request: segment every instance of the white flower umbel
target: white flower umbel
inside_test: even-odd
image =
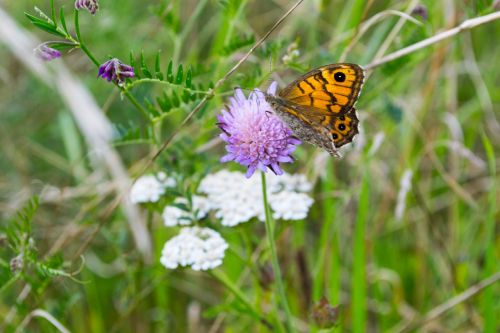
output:
[[[283,175],[279,176],[272,174],[266,175],[269,191],[272,193],[276,193],[284,191],[291,192],[308,192],[312,190],[312,185],[303,174],[292,174],[284,173]]]
[[[262,202],[262,193],[258,191],[256,185],[259,185],[259,178],[255,177],[247,179],[244,174],[237,172],[229,172],[224,170],[205,177],[200,184],[198,191],[207,195],[207,198],[216,211],[215,216],[220,219],[223,226],[233,226],[247,221],[254,217],[264,213]]]
[[[199,220],[205,217],[211,209],[211,205],[207,198],[199,196],[194,195],[192,198],[192,211],[186,211],[178,207],[173,205],[165,207],[162,216],[165,226],[170,227],[178,225],[189,225],[194,220]],[[184,205],[188,208],[188,200],[184,198],[177,198],[174,202],[174,204],[180,204]]]
[[[189,266],[194,270],[205,270],[212,269],[221,265],[228,245],[226,241],[221,237],[219,233],[209,228],[191,227],[186,227],[181,230],[180,234],[174,237],[165,243],[160,261],[166,268],[174,269],[180,266],[184,267]]]
[[[161,172],[156,175],[149,175],[141,176],[134,184],[131,189],[130,195],[130,199],[132,203],[157,202],[164,193],[167,187],[174,187],[176,184],[175,179],[166,176],[166,173]]]
[[[210,203],[211,207],[216,211],[215,216],[220,219],[223,226],[233,226],[248,221],[255,217],[264,222],[264,212],[261,182],[258,177],[247,179],[244,174],[236,172],[222,171],[208,175],[200,184],[198,191],[207,195],[207,199]],[[313,201],[305,192],[311,191],[312,186],[303,175],[291,175],[286,173],[280,176],[268,174],[268,198],[275,217],[287,220],[297,220],[305,218]]]
[[[303,193],[289,192],[279,192],[281,193],[271,194],[269,199],[271,208],[273,212],[273,216],[275,219],[292,220],[298,220],[306,218],[310,207],[314,201],[307,195]]]

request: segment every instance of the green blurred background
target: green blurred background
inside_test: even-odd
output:
[[[298,331],[319,331],[311,318],[312,306],[324,295],[332,305],[340,305],[337,326],[326,331],[349,332],[500,332],[500,286],[498,282],[460,303],[450,305],[448,311],[424,324],[421,317],[500,270],[500,196],[499,191],[500,119],[500,22],[496,20],[371,70],[357,105],[363,132],[342,160],[325,159],[316,148],[304,144],[296,153],[297,162],[284,168],[289,172],[302,172],[314,181],[314,205],[305,221],[279,223],[277,244],[288,297]],[[176,232],[163,227],[159,214],[150,213],[148,227],[153,243],[152,260],[145,260],[136,247],[122,208],[110,212],[115,196],[111,172],[95,161],[94,154],[57,86],[45,84],[15,53],[4,37],[0,41],[0,188],[2,224],[7,225],[34,194],[40,196],[41,204],[33,220],[32,235],[40,260],[52,260],[67,272],[79,271],[75,281],[64,276],[24,274],[13,279],[9,261],[18,254],[2,243],[1,257],[0,331],[54,332],[47,320],[29,317],[36,308],[46,310],[72,332],[263,332],[269,331],[249,314],[211,274],[185,270],[167,271],[157,262],[164,242]],[[378,57],[430,37],[469,19],[495,12],[493,1],[351,1],[305,0],[216,93],[216,97],[181,132],[152,168],[180,176],[182,191],[192,190],[204,174],[225,167],[241,171],[239,166],[218,164],[224,148],[216,140],[215,116],[234,87],[265,88],[271,78],[283,85],[313,67],[339,61],[347,47],[350,51],[343,60],[366,65]],[[82,37],[100,62],[112,56],[128,62],[131,49],[137,60],[142,50],[147,63],[153,66],[159,49],[163,69],[170,62],[193,68],[193,81],[204,90],[223,76],[294,2],[286,0],[170,1],[101,0],[97,16],[80,13]],[[98,70],[81,51],[75,50],[49,65],[56,74],[61,62],[86,86],[112,126],[139,129],[142,134],[130,141],[116,133],[113,147],[132,176],[138,174],[145,161],[180,123],[195,104],[182,104],[151,127],[127,99],[121,99],[116,87],[96,78]],[[269,264],[266,250],[254,262],[249,259],[264,238],[263,224],[249,223],[233,229],[219,230],[232,246],[221,268],[258,307],[273,305],[272,287],[261,284],[261,268]],[[23,12],[35,14],[34,5],[49,13],[49,1],[1,0],[0,9],[16,23],[23,34],[33,34],[41,41],[56,39],[32,27]],[[145,84],[132,91],[143,106],[171,87]],[[416,5],[424,7],[428,17],[413,15],[418,24],[398,16],[395,11],[411,13]],[[55,1],[57,8],[64,6],[68,24],[72,26],[73,1]],[[406,194],[396,212],[403,174],[410,175]],[[294,47],[301,53],[289,63],[281,59]],[[365,28],[367,32],[356,41],[354,35]],[[372,17],[380,17],[376,24],[366,26]],[[153,139],[146,134],[150,129],[157,134]]]

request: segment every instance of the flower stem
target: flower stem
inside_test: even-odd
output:
[[[260,322],[273,332],[273,326],[265,318],[251,303],[246,297],[243,292],[239,289],[237,285],[230,280],[229,277],[222,271],[217,269],[209,271],[210,275],[217,279],[220,282],[230,291],[234,294],[235,297],[247,307],[254,317],[259,318]]]
[[[295,332],[292,323],[292,317],[290,309],[287,300],[283,283],[280,269],[275,245],[274,234],[274,227],[272,218],[270,212],[267,195],[266,177],[264,172],[261,172],[262,189],[263,193],[263,199],[265,214],[265,220],[266,232],[270,248],[272,265],[274,273],[277,292],[277,296],[280,301],[282,307],[284,311],[285,318],[286,332]]]
[[[98,68],[100,64],[90,51],[86,46],[82,39],[80,31],[79,18],[79,12],[75,8],[74,13],[74,19],[75,31],[78,43],[80,48],[89,58]],[[71,39],[73,39],[72,36]]]
[[[126,89],[121,88],[121,90],[125,97],[135,106],[137,110],[139,110],[146,119],[147,120],[150,122],[152,122],[152,120],[148,113],[140,104],[132,94]]]

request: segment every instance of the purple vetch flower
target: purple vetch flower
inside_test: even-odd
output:
[[[75,3],[75,8],[78,10],[83,9],[81,8],[86,9],[93,15],[95,15],[99,7],[98,1],[96,0],[76,0]]]
[[[42,44],[35,48],[34,51],[35,55],[39,58],[45,61],[50,61],[57,58],[61,57],[61,53],[60,51],[50,47],[46,44]]]
[[[121,86],[123,85],[126,78],[131,78],[135,76],[134,72],[134,68],[121,62],[118,58],[114,58],[109,60],[103,64],[99,67],[98,77],[101,77],[107,79],[107,81],[112,81]]]
[[[423,5],[421,4],[419,4],[415,6],[411,13],[412,16],[419,16],[425,21],[429,20],[428,19],[428,12],[427,8]]]
[[[294,137],[292,132],[272,111],[271,106],[267,103],[263,94],[257,90],[252,92],[247,99],[241,89],[236,89],[234,97],[230,99],[231,104],[217,116],[219,128],[224,132],[219,135],[226,143],[227,154],[221,158],[221,162],[233,161],[248,167],[246,177],[250,178],[257,169],[264,171],[268,168],[278,175],[284,174],[279,164],[295,161],[291,155],[301,141]],[[274,94],[277,85],[273,83],[268,90],[268,94]]]

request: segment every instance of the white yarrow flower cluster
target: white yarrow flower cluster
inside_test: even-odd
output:
[[[176,184],[175,179],[166,176],[165,172],[160,172],[155,175],[145,175],[140,177],[134,184],[131,189],[130,195],[130,199],[132,203],[136,203],[157,202],[160,198],[165,192],[166,188],[171,187],[175,187]]]
[[[172,269],[189,266],[195,270],[209,270],[221,265],[228,245],[218,232],[211,229],[194,226],[188,226],[194,221],[204,219],[212,210],[223,226],[234,226],[255,218],[264,221],[265,217],[263,201],[262,185],[259,177],[246,178],[244,174],[239,172],[230,172],[224,170],[204,177],[198,188],[198,194],[191,197],[191,203],[185,198],[177,198],[172,205],[165,207],[162,214],[165,226],[169,227],[178,226],[183,226],[179,234],[165,243],[160,261],[166,268]],[[286,173],[280,176],[269,174],[267,180],[268,199],[274,219],[291,220],[298,220],[306,218],[313,201],[307,194],[313,187],[304,175],[291,175]],[[156,202],[164,193],[166,187],[175,185],[164,174],[160,176],[144,176],[139,179],[132,190],[131,196],[134,202]]]
[[[192,227],[186,227],[181,230],[180,234],[167,241],[162,251],[162,255],[160,261],[166,268],[174,269],[180,266],[184,267],[189,266],[194,270],[205,270],[212,269],[222,264],[222,260],[224,257],[225,251],[228,247],[227,242],[221,237],[219,233],[208,228]]]
[[[306,218],[309,210],[309,207],[313,204],[313,200],[304,193],[290,192],[280,192],[271,196],[270,203],[271,208],[273,211],[273,216],[275,219],[292,220],[298,220]]]
[[[230,172],[224,170],[207,176],[200,184],[198,191],[207,195],[208,200],[215,211],[215,216],[221,219],[221,224],[225,226],[234,226],[247,221],[255,217],[264,222],[265,217],[262,194],[262,187],[260,179],[256,177],[248,179],[241,172]],[[303,175],[291,175],[286,173],[280,176],[269,174],[267,179],[268,185],[268,199],[275,219],[298,220],[305,218],[313,201],[305,192],[311,191],[312,186]]]

